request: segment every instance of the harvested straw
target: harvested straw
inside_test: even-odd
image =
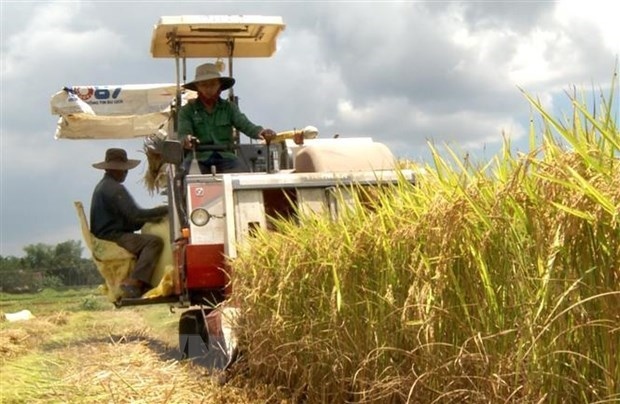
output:
[[[40,336],[44,335],[57,326],[66,324],[67,320],[67,315],[62,311],[51,316],[36,318],[30,320],[8,325],[0,330],[0,362],[3,363],[22,354],[29,352],[40,342]]]
[[[5,323],[0,330],[0,363],[4,377],[0,377],[0,401],[8,403],[26,402],[33,403],[62,402],[158,403],[266,403],[279,396],[273,389],[260,386],[250,389],[233,382],[223,386],[217,374],[209,374],[207,369],[192,361],[180,361],[176,343],[165,342],[160,334],[165,333],[168,337],[169,331],[162,321],[157,321],[159,329],[153,329],[145,325],[149,312],[152,316],[155,311],[142,309],[89,312],[60,312],[26,322],[10,324]]]
[[[144,142],[143,149],[147,159],[147,169],[144,174],[143,181],[149,193],[152,195],[159,192],[166,187],[166,168],[167,164],[163,162],[161,151],[161,145],[166,136],[163,132],[146,137]]]

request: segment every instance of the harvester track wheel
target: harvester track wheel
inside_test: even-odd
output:
[[[203,315],[202,310],[198,309],[193,309],[182,313],[179,322],[179,348],[182,359],[189,359],[199,357],[205,355],[208,350],[208,343],[209,338]]]

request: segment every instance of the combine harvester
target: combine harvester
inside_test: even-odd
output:
[[[149,190],[164,191],[169,208],[169,216],[162,229],[142,228],[143,232],[159,232],[167,242],[152,280],[157,287],[138,299],[121,298],[119,283],[131,270],[135,258],[112,242],[97,239],[90,233],[81,202],[75,202],[85,241],[99,270],[104,277],[106,294],[118,307],[151,304],[166,304],[182,309],[179,324],[179,348],[184,357],[201,357],[212,369],[225,369],[234,361],[237,349],[230,323],[234,319],[235,307],[229,300],[232,290],[229,262],[257,228],[268,229],[273,218],[290,218],[302,212],[324,212],[336,217],[355,187],[415,180],[413,171],[397,169],[397,161],[387,147],[368,138],[320,138],[314,126],[279,133],[270,143],[241,143],[237,133],[230,146],[244,167],[244,173],[206,174],[193,171],[182,177],[179,168],[185,154],[176,133],[178,108],[197,94],[182,88],[186,75],[186,59],[191,58],[211,58],[221,65],[227,62],[230,76],[235,58],[270,57],[276,50],[276,41],[285,26],[280,17],[254,16],[179,16],[161,18],[152,31],[151,52],[153,58],[174,58],[176,69],[176,84],[66,87],[53,96],[51,102],[52,113],[60,116],[56,133],[58,139],[124,139],[143,137],[149,166],[145,179]],[[228,99],[237,102],[231,88]]]

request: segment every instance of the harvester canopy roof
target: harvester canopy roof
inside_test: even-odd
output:
[[[239,15],[209,16],[193,15],[183,16],[163,16],[154,27],[151,42],[151,53],[154,58],[173,58],[177,56],[187,58],[263,57],[271,57],[276,49],[276,41],[279,34],[285,27],[282,18],[277,16]]]

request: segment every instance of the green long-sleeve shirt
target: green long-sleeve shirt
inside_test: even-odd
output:
[[[179,121],[178,134],[179,140],[183,141],[187,135],[192,135],[200,140],[200,144],[211,145],[230,145],[233,141],[233,127],[253,139],[258,139],[258,135],[264,128],[254,124],[241,112],[236,104],[220,98],[216,103],[213,111],[209,113],[203,104],[198,99],[192,100],[180,109],[179,114]],[[197,159],[202,160],[206,159],[213,153],[208,151],[197,153]],[[230,158],[236,157],[233,152],[219,152],[223,157]]]

